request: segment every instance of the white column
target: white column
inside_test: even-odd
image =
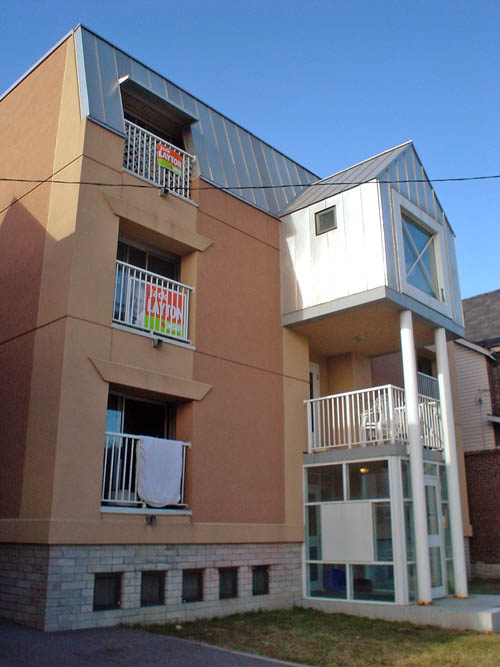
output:
[[[391,493],[391,516],[394,571],[395,593],[395,600],[396,604],[408,604],[407,567],[405,543],[404,508],[401,473],[401,458],[394,456],[389,458],[389,474]]]
[[[412,315],[411,311],[401,311],[400,320],[401,343],[408,430],[409,447],[415,538],[417,574],[418,598],[419,604],[428,604],[432,603],[430,564],[429,558],[427,517],[424,478],[423,457],[418,406],[418,394],[416,360],[413,331]]]
[[[465,560],[460,488],[458,472],[452,398],[445,328],[435,328],[435,340],[436,356],[443,431],[444,449],[448,488],[454,573],[455,577],[455,591],[457,597],[468,597],[468,589]]]

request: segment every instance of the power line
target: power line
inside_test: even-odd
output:
[[[398,179],[392,180],[374,179],[359,181],[332,181],[326,180],[310,183],[296,183],[268,185],[230,186],[217,184],[193,187],[180,185],[169,189],[179,192],[186,190],[193,191],[214,190],[261,190],[287,188],[303,188],[333,186],[357,186],[370,183],[399,184],[449,182],[461,182],[500,179],[500,174],[496,175],[488,175],[457,177],[436,178],[432,179],[425,178],[419,179]],[[47,183],[54,184],[107,187],[133,188],[144,189],[157,189],[161,186],[151,184],[111,183],[92,181],[74,181],[52,178],[67,165],[44,179],[36,179],[0,177],[0,182],[21,183],[32,183],[36,185],[0,210],[0,215],[43,184]]]
[[[296,183],[265,185],[237,185],[233,186],[216,184],[196,187],[178,185],[171,189],[182,190],[188,189],[193,191],[217,189],[226,190],[270,189],[316,187],[344,185],[351,185],[356,186],[371,183],[394,184],[426,183],[443,182],[459,182],[500,179],[500,174],[496,175],[490,175],[455,177],[411,179],[373,179],[358,181],[330,181],[326,180],[310,183]],[[152,184],[111,183],[94,181],[74,181],[54,179],[50,176],[45,179],[28,179],[0,177],[0,182],[34,183],[39,184],[45,183],[110,187],[152,188],[156,189],[161,186]]]

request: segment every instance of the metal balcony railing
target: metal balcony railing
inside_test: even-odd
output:
[[[193,288],[176,281],[145,270],[124,262],[116,260],[116,271],[113,321],[120,324],[158,335],[176,339],[185,342],[189,342],[188,336],[189,324],[189,298]]]
[[[145,507],[145,503],[139,498],[137,491],[137,476],[136,449],[138,440],[142,436],[120,433],[113,433],[107,432],[105,436],[101,506],[115,506],[133,508]],[[180,502],[171,507],[185,507],[184,496],[186,451],[190,443],[183,443],[182,477]]]
[[[388,443],[408,443],[408,428],[404,390],[391,384],[362,390],[333,395],[305,401],[307,409],[309,452],[339,447],[378,445]],[[419,395],[419,411],[422,445],[427,448],[441,450],[443,446],[440,407],[439,401],[427,396]]]
[[[131,121],[125,120],[125,128],[126,134],[123,161],[123,168],[127,171],[140,177],[162,188],[170,191],[185,199],[190,200],[190,192],[192,173],[192,168],[195,158],[191,155],[163,139],[145,130]],[[170,162],[172,168],[167,168],[162,165],[166,162]]]
[[[424,396],[430,397],[439,400],[439,386],[438,379],[434,377],[427,374],[421,372],[417,372],[418,389],[418,393]]]

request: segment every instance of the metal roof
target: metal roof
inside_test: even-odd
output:
[[[299,196],[304,189],[300,187],[253,188],[249,186],[279,186],[302,183],[306,186],[317,180],[318,176],[300,165],[162,76],[144,65],[83,26],[78,26],[74,32],[77,57],[82,117],[87,117],[123,136],[125,131],[119,80],[128,76],[128,85],[135,84],[194,119],[190,129],[201,175],[205,179],[228,190],[248,202],[276,216]]]
[[[283,211],[282,216],[313,204],[357,186],[361,182],[367,182],[377,178],[384,169],[402,152],[413,142],[409,141],[394,147],[334,174],[324,179],[318,181],[301,194],[296,200]]]

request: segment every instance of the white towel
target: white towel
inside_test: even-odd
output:
[[[138,439],[137,450],[137,471],[138,483],[137,487],[139,498],[152,507],[162,507],[180,502],[182,474],[182,445],[180,441],[142,436]]]

